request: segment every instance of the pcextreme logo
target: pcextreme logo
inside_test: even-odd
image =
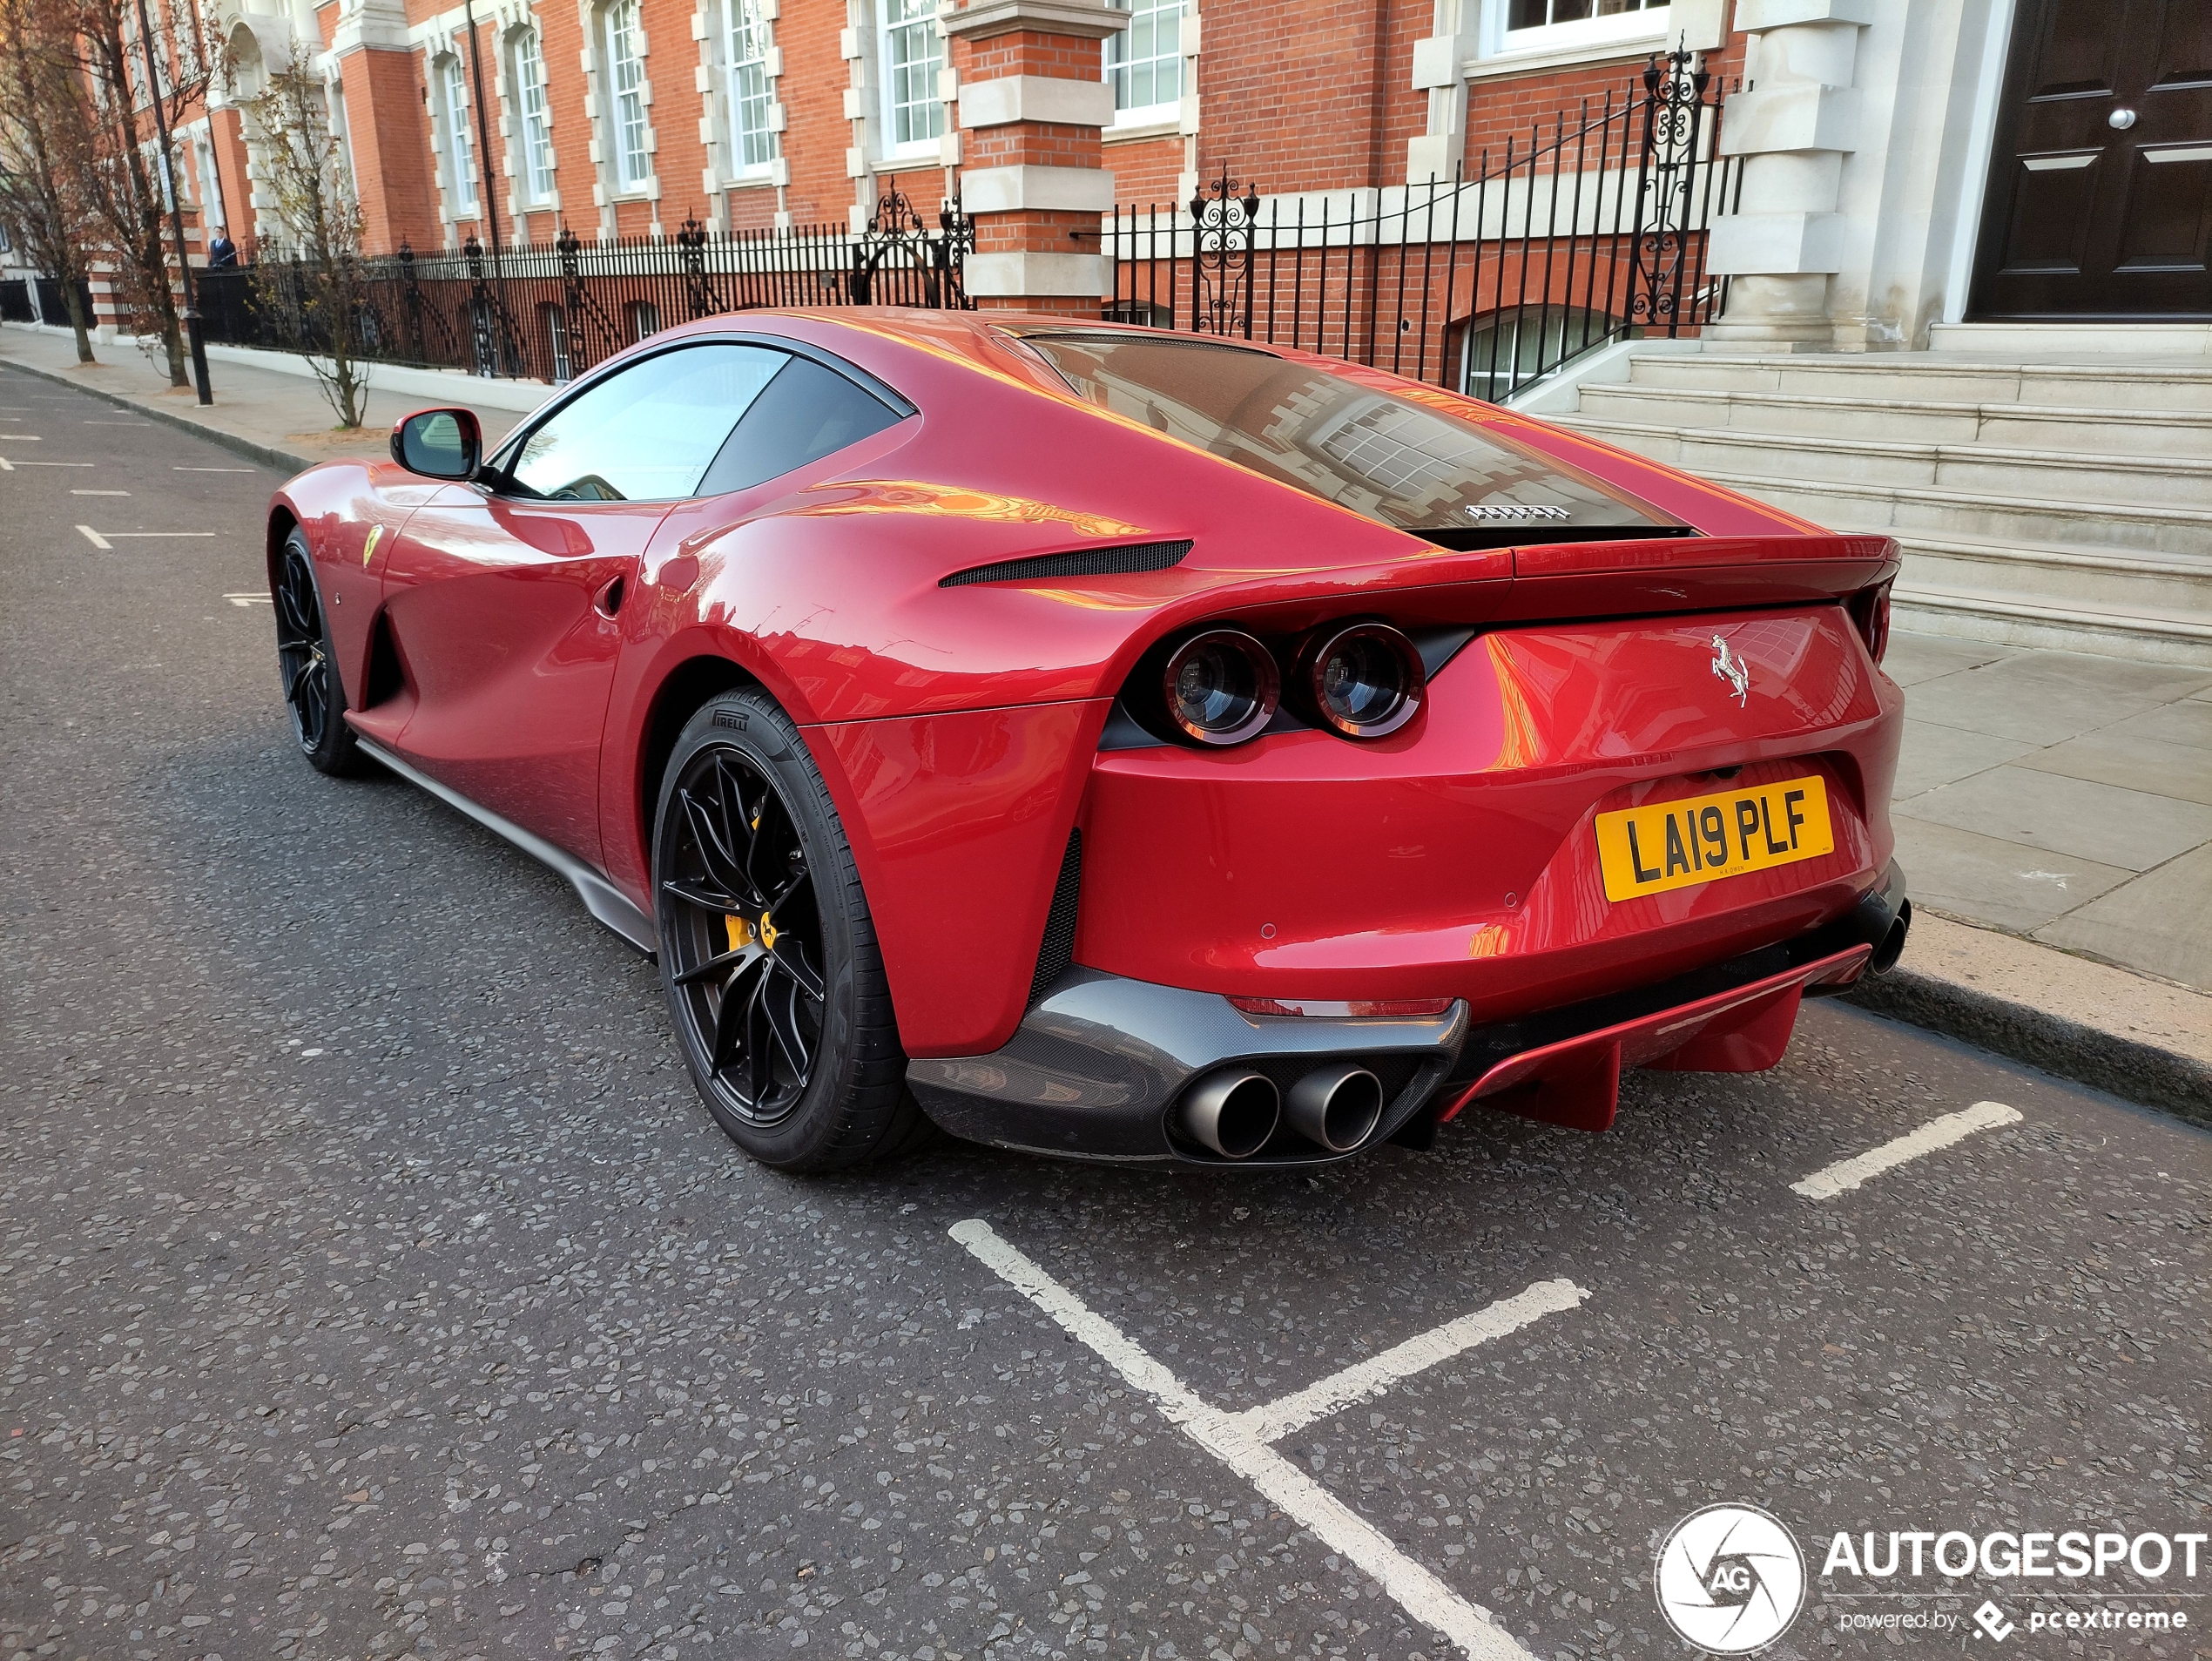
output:
[[[1804,1560],[1791,1534],[1777,1518],[1753,1506],[1722,1503],[1696,1510],[1676,1526],[1660,1548],[1655,1572],[1657,1599],[1662,1615],[1680,1637],[1699,1650],[1716,1655],[1744,1655],[1770,1644],[1786,1631],[1804,1605],[1807,1577]]]

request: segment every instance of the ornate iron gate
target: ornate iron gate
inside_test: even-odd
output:
[[[1704,270],[1708,226],[1734,202],[1736,165],[1716,153],[1721,91],[1692,53],[1652,58],[1635,84],[1508,137],[1501,152],[1482,151],[1471,174],[1394,190],[1266,200],[1251,180],[1239,186],[1228,170],[1183,208],[1116,208],[1104,248],[1115,261],[1115,292],[1107,317],[1157,327],[1260,339],[1332,354],[1494,399],[1507,396],[1581,354],[1624,337],[1694,332],[1719,312],[1724,287]]]

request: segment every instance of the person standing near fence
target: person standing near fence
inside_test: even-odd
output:
[[[237,264],[238,253],[235,244],[228,238],[226,228],[218,226],[209,247],[209,266],[213,268],[234,267]]]

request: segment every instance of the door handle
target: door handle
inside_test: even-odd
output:
[[[2107,118],[2108,125],[2114,130],[2124,131],[2130,129],[2137,123],[2137,113],[2132,110],[2123,108],[2113,111]]]

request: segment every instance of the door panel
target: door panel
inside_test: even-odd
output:
[[[388,740],[402,757],[466,797],[590,862],[597,862],[597,755],[620,632],[617,615],[644,552],[668,504],[521,502],[466,485],[419,510],[397,542],[385,567],[384,610],[413,694]]]
[[[383,612],[412,693],[388,741],[407,760],[463,796],[595,866],[601,863],[597,794],[599,752],[621,638],[620,617],[655,530],[676,502],[691,496],[739,420],[789,360],[783,352],[712,341],[648,353],[589,381],[519,432],[481,483],[450,487],[410,520],[384,569]]]
[[[1969,315],[1974,318],[2149,320],[2212,318],[2212,273],[2206,261],[2212,210],[2212,8],[2202,0],[2020,0],[1995,141]]]

